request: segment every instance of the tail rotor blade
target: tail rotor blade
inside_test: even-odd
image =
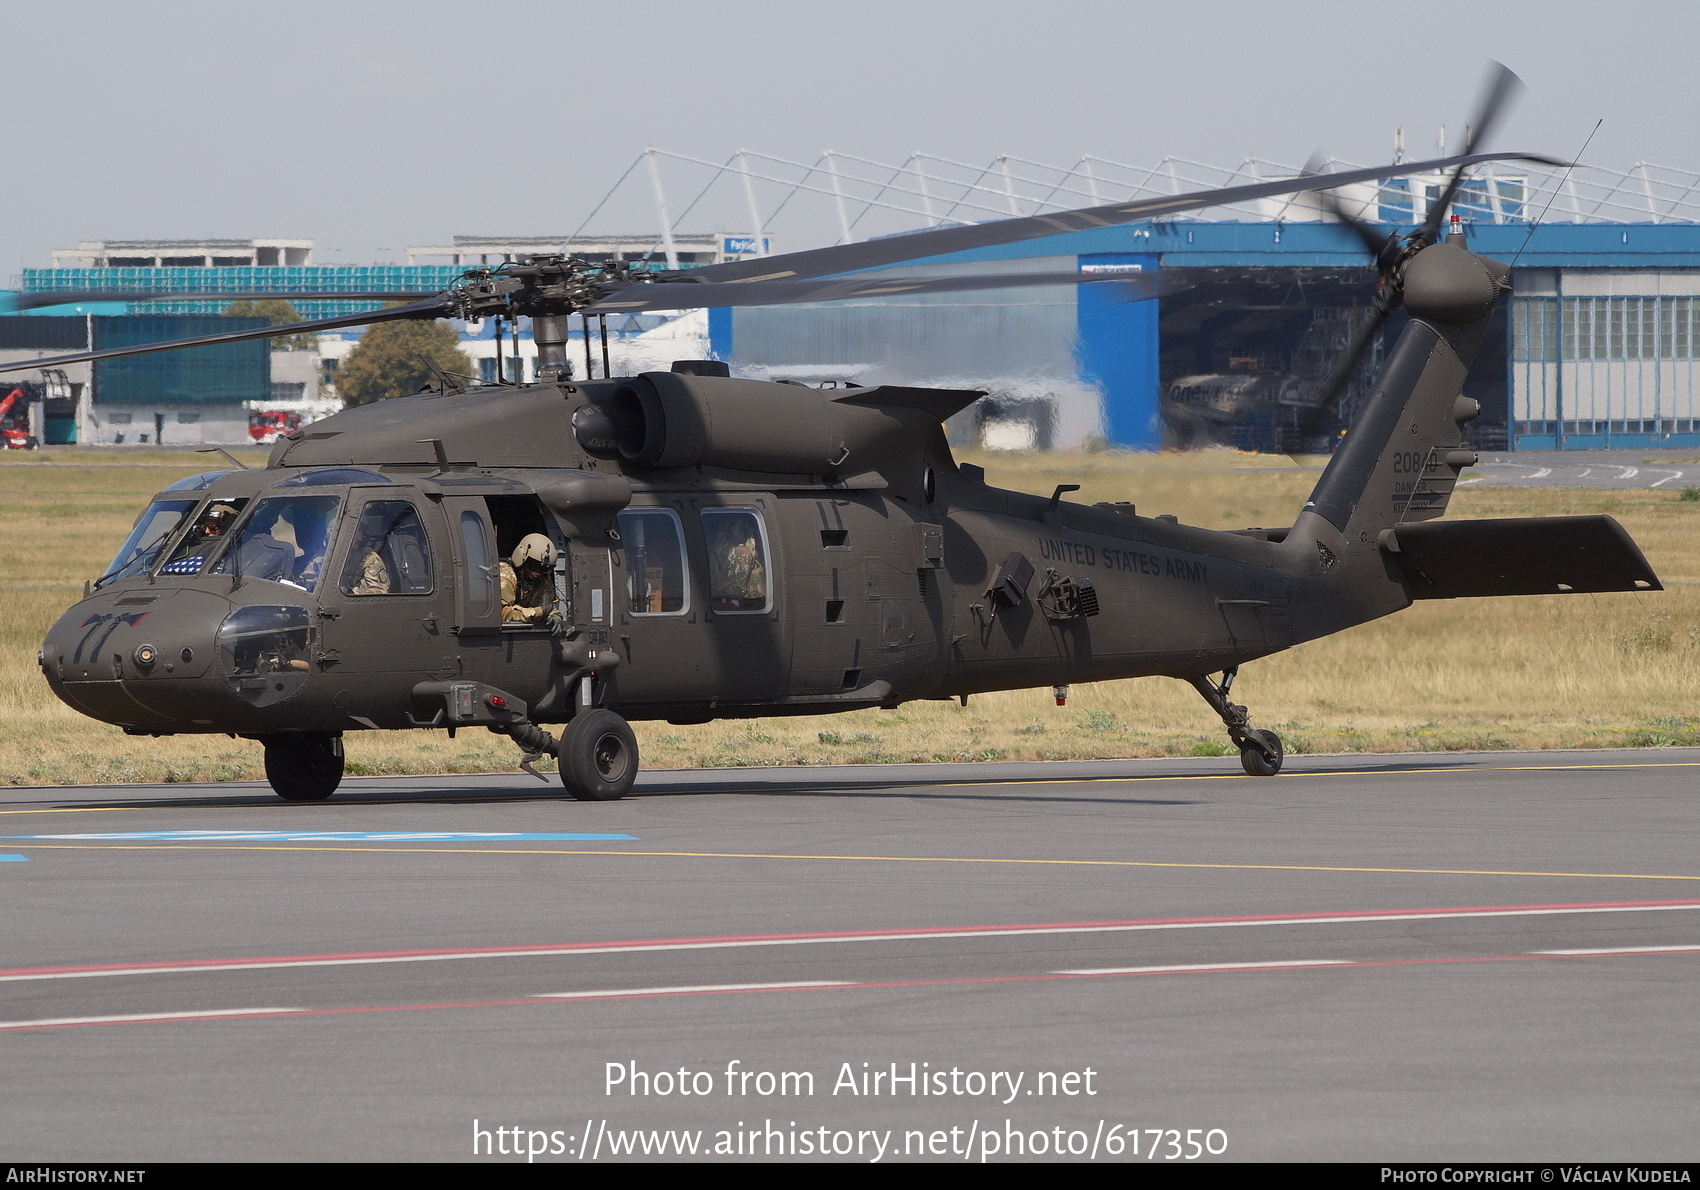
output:
[[[1475,146],[1485,142],[1499,120],[1506,104],[1523,86],[1519,77],[1500,62],[1490,62],[1490,70],[1465,149],[1465,156],[1473,155]],[[1422,243],[1437,243],[1440,224],[1461,186],[1467,165],[1459,164],[1442,192],[1431,205],[1417,237]]]
[[[1378,296],[1367,319],[1356,329],[1343,356],[1328,379],[1319,391],[1300,427],[1301,436],[1307,438],[1317,433],[1334,410],[1356,372],[1363,357],[1392,311],[1399,303],[1398,290],[1387,285]]]
[[[1372,259],[1379,264],[1388,246],[1390,235],[1383,232],[1374,225],[1350,213],[1332,192],[1322,191],[1318,195],[1320,205],[1359,239]]]
[[[1483,96],[1465,148],[1465,155],[1473,154],[1476,146],[1486,143],[1503,112],[1506,103],[1522,90],[1524,85],[1519,77],[1502,63],[1491,61]]]

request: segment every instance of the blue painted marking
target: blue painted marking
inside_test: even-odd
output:
[[[637,841],[637,837],[625,834],[472,832],[404,832],[238,831],[190,830],[184,831],[120,832],[37,835],[0,837],[14,839],[94,841],[255,842],[444,842]]]
[[[22,855],[10,854],[0,854],[0,862],[28,862],[28,857]]]

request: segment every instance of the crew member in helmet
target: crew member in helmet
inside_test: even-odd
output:
[[[161,574],[198,574],[204,567],[208,558],[227,533],[237,511],[233,505],[225,503],[214,503],[203,513],[178,547],[174,556],[161,570]]]
[[[542,625],[548,622],[555,603],[552,578],[552,571],[557,555],[555,544],[546,535],[534,533],[522,538],[507,561],[500,563],[500,585],[504,623]]]

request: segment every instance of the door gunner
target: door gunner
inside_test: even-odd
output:
[[[551,573],[557,554],[555,545],[545,535],[533,533],[523,538],[512,552],[511,559],[500,564],[500,584],[504,623],[541,625],[547,622],[554,603]]]

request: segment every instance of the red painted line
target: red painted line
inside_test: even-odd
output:
[[[163,972],[245,967],[373,962],[436,958],[538,955],[662,947],[731,947],[747,945],[985,935],[1173,927],[1365,921],[1426,915],[1457,917],[1646,909],[1700,908],[1700,901],[1679,899],[1448,907],[1252,915],[1232,915],[1038,923],[1018,923],[833,931],[654,938],[485,947],[341,952],[160,961],[156,962],[76,965],[0,969],[0,979],[90,973]]]
[[[576,1004],[625,1000],[809,992],[825,992],[1150,977],[1344,971],[1369,968],[1519,962],[1538,960],[1567,962],[1580,958],[1639,958],[1655,951],[1581,956],[1559,956],[1537,953],[1513,955],[1319,962],[1313,966],[1275,965],[1208,969],[1186,968],[1087,975],[1057,972],[1022,975],[833,983],[809,986],[671,990],[648,991],[640,988],[587,996],[559,997],[536,995],[518,999],[390,1005],[368,1005],[220,1016],[189,1016],[160,1020],[122,1020],[32,1025],[22,1022],[5,1026],[5,1031],[106,1027],[118,1025],[163,1024],[215,1020],[272,1019],[393,1012],[429,1011],[554,1004]],[[1674,950],[1662,954],[1700,955],[1700,951]]]
[[[655,938],[486,947],[340,952],[160,961],[156,962],[53,966],[0,969],[0,979],[82,973],[162,972],[261,965],[284,965],[462,957],[567,954],[580,951],[672,947],[780,944],[789,942],[877,940],[913,938],[1172,927],[1364,921],[1424,915],[1464,917],[1522,913],[1541,914],[1596,911],[1690,908],[1700,909],[1700,901],[1682,899],[1448,907],[1252,915],[1237,915],[1036,923],[1020,923],[857,930]]]

